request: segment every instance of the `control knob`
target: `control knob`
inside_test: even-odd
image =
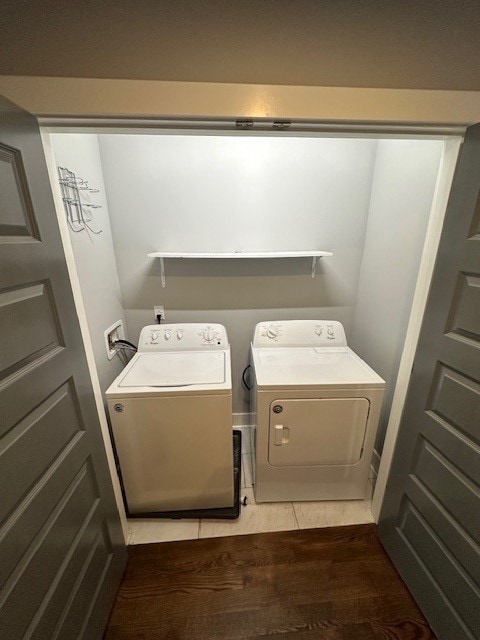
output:
[[[210,327],[207,327],[207,328],[200,332],[200,334],[205,341],[206,342],[213,342],[218,335],[218,331],[216,331]]]
[[[171,333],[170,331],[166,331],[164,334],[164,338],[165,340],[169,340],[171,337]]]
[[[323,332],[323,327],[321,326],[317,326],[315,329],[315,331],[316,335],[321,336]]]
[[[151,340],[152,342],[157,340],[158,338],[158,333],[155,332],[151,334]]]
[[[272,325],[268,326],[266,330],[266,334],[268,338],[273,339],[277,337],[278,335],[278,331],[277,327],[276,327]]]
[[[183,330],[179,329],[180,330],[177,330],[176,336],[178,340],[181,340],[183,337]]]

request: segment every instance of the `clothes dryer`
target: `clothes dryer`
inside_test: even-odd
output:
[[[251,348],[251,360],[254,376],[252,391],[252,408],[254,413],[256,430],[255,449],[255,498],[257,502],[361,499],[365,497],[375,438],[385,386],[385,382],[356,354],[348,347],[343,326],[337,321],[297,321],[265,322],[257,324]]]

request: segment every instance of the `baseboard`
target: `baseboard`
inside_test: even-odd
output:
[[[233,413],[233,427],[244,426],[251,426],[253,423],[253,413]]]

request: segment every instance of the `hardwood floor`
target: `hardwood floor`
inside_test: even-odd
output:
[[[218,640],[265,637],[286,640],[435,640],[434,635],[378,541],[374,524],[270,533],[135,546],[129,548],[129,562],[105,634],[105,640]]]

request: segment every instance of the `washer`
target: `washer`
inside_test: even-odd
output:
[[[369,471],[384,390],[385,382],[347,346],[345,333],[341,323],[333,321],[285,321],[261,323],[256,326],[251,351],[251,360],[254,376],[252,391],[252,409],[254,413],[256,429],[255,474],[255,498],[257,502],[361,499],[365,497]]]
[[[132,514],[148,514],[152,512],[230,507],[234,504],[232,435],[232,395],[230,349],[225,328],[218,324],[190,324],[148,325],[141,330],[138,352],[108,389],[106,394],[113,434],[121,472],[128,512]]]

